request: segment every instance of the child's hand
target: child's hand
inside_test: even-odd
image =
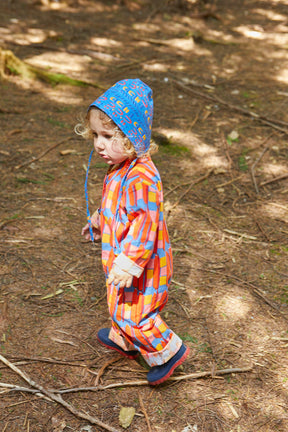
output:
[[[120,288],[126,287],[130,287],[132,283],[133,278],[134,277],[125,271],[121,270],[119,266],[115,264],[114,264],[109,274],[108,280],[108,284],[114,283],[115,286],[119,283]]]
[[[91,238],[89,229],[89,225],[88,223],[82,228],[81,235],[85,237],[86,240],[91,240]],[[92,231],[94,236],[94,240],[97,241],[99,241],[101,238],[101,233],[100,228],[96,227],[93,224],[92,227]]]

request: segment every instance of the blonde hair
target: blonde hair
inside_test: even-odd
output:
[[[100,118],[106,128],[113,130],[113,138],[121,139],[126,153],[128,158],[132,160],[138,157],[134,147],[132,143],[129,139],[121,130],[109,116],[101,110],[95,107],[89,108],[89,110],[85,118],[76,125],[74,129],[76,134],[81,136],[86,139],[92,139],[93,135],[90,126],[90,113],[92,109],[97,110],[100,114]],[[150,145],[148,151],[144,153],[141,157],[146,157],[158,151],[158,145],[151,140]]]

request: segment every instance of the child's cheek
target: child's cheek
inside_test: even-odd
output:
[[[125,156],[124,148],[123,148],[122,144],[121,144],[118,142],[113,142],[111,146],[111,150],[116,154],[120,156]]]

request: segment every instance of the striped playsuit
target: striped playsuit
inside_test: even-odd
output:
[[[113,283],[107,286],[107,298],[109,310],[112,320],[112,327],[108,337],[125,350],[138,349],[150,367],[164,364],[180,349],[182,341],[167,325],[162,319],[159,314],[166,303],[168,298],[168,288],[172,274],[172,253],[163,212],[163,194],[160,176],[154,164],[149,157],[135,159],[132,163],[128,158],[117,168],[107,174],[104,181],[100,218],[102,241],[102,261],[107,280],[114,261],[122,270],[126,270],[135,277],[130,288],[121,288]]]

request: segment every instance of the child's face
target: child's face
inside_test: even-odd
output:
[[[99,110],[92,109],[90,113],[89,121],[92,134],[93,134],[93,139],[94,147],[99,156],[103,159],[103,161],[110,165],[118,164],[124,161],[127,157],[121,138],[116,137],[113,129],[108,127],[104,125],[101,119]]]

